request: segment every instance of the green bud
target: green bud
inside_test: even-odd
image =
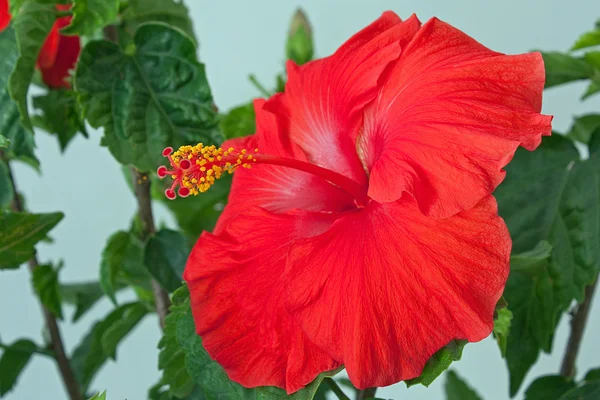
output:
[[[300,65],[301,65],[313,59],[313,51],[312,30],[308,19],[302,10],[298,9],[292,18],[286,46],[286,57]]]

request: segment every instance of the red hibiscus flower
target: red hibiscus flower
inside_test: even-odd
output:
[[[344,365],[353,384],[359,388],[388,385],[420,375],[428,358],[453,339],[481,340],[491,333],[495,306],[502,293],[509,271],[510,237],[491,194],[504,177],[503,169],[520,145],[532,151],[551,130],[551,117],[540,114],[544,69],[540,53],[511,56],[493,52],[455,28],[434,18],[423,25],[414,16],[403,22],[393,13],[389,12],[351,38],[331,56],[300,66],[289,63],[285,93],[255,102],[257,133],[225,144],[223,149],[200,145],[164,150],[173,168],[159,167],[159,177],[172,176],[174,184],[166,193],[168,197],[185,196],[205,190],[226,171],[237,169],[228,203],[213,233],[203,233],[192,251],[185,270],[197,330],[208,353],[223,366],[230,378],[247,387],[274,385],[293,393],[313,380],[321,372]]]
[[[81,48],[80,43],[80,38],[76,36],[64,36],[58,31],[71,23],[71,16],[57,18],[38,55],[37,66],[41,70],[43,80],[50,88],[70,88],[70,83],[65,80],[69,75],[69,70],[74,68],[80,53]],[[10,22],[11,16],[9,13],[9,7],[8,0],[0,0],[0,31],[6,28]],[[56,5],[57,9],[63,11],[70,9],[71,5]]]

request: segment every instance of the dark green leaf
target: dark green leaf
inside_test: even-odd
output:
[[[116,308],[102,320],[95,323],[90,332],[84,337],[82,341],[74,351],[71,359],[71,363],[83,392],[86,392],[90,382],[106,361],[109,355],[104,352],[103,343],[105,334],[110,331],[112,326],[119,323],[124,317],[130,309],[134,309],[142,306],[138,303],[127,303]],[[118,345],[117,342],[110,347]],[[124,339],[121,336],[119,340]]]
[[[572,56],[568,54],[557,52],[543,52],[542,54],[546,71],[546,80],[545,87],[547,88],[575,81],[577,80],[588,79],[594,74],[594,68],[582,58]]]
[[[569,391],[559,398],[559,400],[596,400],[600,398],[600,381],[596,381],[589,383],[587,383],[577,388],[573,389]]]
[[[98,393],[89,399],[90,400],[106,400],[106,391],[102,391],[104,392]]]
[[[589,114],[579,117],[575,118],[572,126],[567,136],[574,140],[584,143],[588,143],[592,135],[596,130],[600,131],[600,114]]]
[[[9,79],[8,88],[11,96],[17,104],[23,126],[30,131],[34,130],[28,113],[27,104],[27,95],[34,72],[39,52],[54,23],[56,16],[56,10],[54,4],[43,4],[33,0],[25,0],[17,13],[13,13],[13,24],[16,35],[19,52],[19,56]]]
[[[77,321],[99,300],[104,296],[104,292],[99,283],[97,282],[86,282],[84,283],[61,284],[59,290],[63,302],[68,303],[75,306],[76,309],[72,319],[73,323]],[[117,284],[116,290],[121,290],[124,286],[120,284]]]
[[[5,137],[4,136],[0,134],[0,148],[7,148],[10,144],[10,140]]]
[[[111,359],[116,359],[116,349],[121,340],[128,335],[143,318],[148,313],[148,309],[141,303],[135,303],[125,310],[120,320],[117,321],[104,332],[101,341],[104,354]]]
[[[0,213],[1,210],[9,207],[13,199],[14,194],[7,164],[0,158]]]
[[[502,357],[504,358],[506,354],[507,339],[510,331],[511,321],[513,316],[511,311],[507,308],[502,308],[497,311],[497,317],[494,323],[493,335],[498,343],[501,353]]]
[[[181,355],[175,350],[175,341],[185,355],[185,365],[190,378],[201,388],[207,398],[221,398],[247,400],[278,400],[282,399],[305,400],[312,400],[318,388],[324,378],[336,374],[339,370],[320,374],[310,385],[288,397],[282,389],[271,387],[261,387],[253,389],[247,389],[229,380],[225,372],[219,364],[212,360],[203,348],[201,338],[195,333],[195,327],[190,307],[187,288],[183,286],[174,293],[168,322],[170,334],[169,338],[162,342],[161,356],[168,345],[169,350],[163,358],[170,361],[166,364],[174,367],[178,373],[181,369]],[[172,339],[172,332],[175,332],[176,340]],[[180,387],[187,387],[179,383]],[[179,382],[188,382],[183,379]]]
[[[447,370],[453,361],[457,361],[461,359],[463,350],[467,342],[464,340],[453,340],[433,355],[427,362],[420,376],[416,378],[405,381],[407,388],[417,384],[421,384],[427,387],[440,375],[446,370]]]
[[[82,132],[83,135],[87,137],[87,133],[83,121],[80,120],[80,112],[76,98],[76,93],[72,91],[62,90],[49,90],[48,94],[41,96],[35,96],[33,99],[33,107],[42,113],[32,117],[34,125],[57,137],[62,151],[64,151],[70,142],[78,132]]]
[[[529,386],[525,393],[525,400],[547,400],[558,399],[565,393],[577,386],[573,380],[559,375],[553,375],[549,376],[544,376],[537,379]]]
[[[34,154],[34,144],[33,133],[24,129],[20,122],[19,116],[19,112],[16,105],[10,97],[7,89],[9,77],[16,64],[18,56],[18,48],[14,29],[10,26],[0,33],[0,54],[2,54],[2,63],[0,63],[0,131],[5,138],[10,141],[9,145],[5,151],[5,155],[10,159],[19,159],[31,165],[35,168],[39,168],[39,163]]]
[[[580,36],[571,49],[574,50],[600,45],[600,28],[596,27],[594,30],[587,32]]]
[[[585,375],[584,380],[585,382],[600,381],[600,368],[596,368],[596,369],[591,370]]]
[[[119,10],[119,0],[74,0],[72,8],[73,17],[70,25],[61,30],[64,35],[82,35],[93,36],[99,30],[116,20]]]
[[[167,291],[172,292],[179,288],[182,284],[182,279],[183,272],[190,250],[185,237],[180,233],[176,231],[166,229],[162,229],[149,239],[144,252],[144,263],[153,276]]]
[[[445,391],[447,400],[481,400],[480,396],[471,388],[451,369],[446,375]]]
[[[32,355],[38,347],[32,341],[25,339],[21,339],[16,341],[5,349],[0,359],[0,398],[13,389],[19,376],[29,361]]]
[[[149,22],[161,22],[182,30],[187,35],[193,40],[195,39],[192,22],[188,14],[188,10],[183,1],[179,0],[129,0],[128,5],[123,14],[123,19],[132,33],[142,24]]]
[[[91,41],[83,50],[77,67],[75,84],[84,113],[92,126],[106,128],[103,142],[121,164],[132,164],[141,171],[153,171],[164,162],[161,152],[167,146],[177,147],[181,145],[200,142],[220,142],[215,112],[212,108],[212,98],[204,70],[204,66],[196,61],[196,49],[192,41],[183,34],[164,25],[149,24],[140,27],[135,34],[135,47],[125,53],[116,45],[107,41]]]
[[[44,306],[55,316],[60,319],[63,319],[61,297],[59,288],[58,273],[61,267],[55,268],[51,265],[39,265],[33,272],[32,278],[33,286],[38,297]]]
[[[313,47],[312,30],[307,17],[302,10],[298,9],[295,14],[292,20],[286,44],[286,55],[287,59],[292,60],[297,64],[300,65],[304,64],[312,60],[314,51]]]
[[[32,257],[35,253],[35,247],[36,243],[45,238],[47,234],[65,215],[61,213],[37,214],[4,212],[4,214],[0,213],[0,269],[15,269]]]
[[[255,133],[256,128],[254,107],[252,103],[239,106],[232,109],[226,114],[221,117],[220,124],[221,131],[225,139],[230,139],[249,135]]]

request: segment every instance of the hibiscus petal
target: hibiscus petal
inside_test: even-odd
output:
[[[551,117],[539,114],[545,77],[543,62],[540,53],[506,56],[489,50],[465,34],[449,25],[433,18],[424,25],[386,75],[387,79],[377,98],[366,110],[363,132],[356,143],[364,165],[370,172],[369,196],[380,202],[392,202],[400,198],[405,190],[413,195],[423,213],[438,218],[444,218],[471,207],[495,189],[505,176],[503,168],[510,160],[519,144],[532,151],[540,144],[542,135],[549,135],[551,131]]]
[[[454,339],[481,340],[491,333],[495,306],[502,293],[508,275],[511,240],[504,222],[498,215],[495,200],[489,195],[475,207],[447,219],[439,220],[425,216],[420,212],[413,199],[403,198],[396,203],[380,204],[373,202],[366,209],[340,218],[322,235],[296,241],[290,251],[284,279],[286,289],[286,308],[313,342],[343,362],[354,385],[359,388],[383,386],[419,376],[427,360],[439,349]]]
[[[290,393],[300,389],[313,380],[321,372],[337,368],[339,364],[309,341],[282,305],[283,288],[281,279],[285,266],[285,258],[293,239],[319,234],[329,227],[335,218],[331,214],[299,213],[292,215],[277,215],[258,208],[253,208],[234,219],[220,236],[204,233],[198,241],[187,262],[184,277],[190,289],[192,309],[198,334],[202,336],[203,344],[209,355],[223,366],[231,379],[247,387],[266,386],[276,386],[284,388]]]
[[[1,32],[10,24],[11,16],[9,12],[9,5],[8,0],[0,0],[0,32]]]
[[[57,56],[58,49],[60,38],[59,28],[58,28],[57,24],[54,24],[50,32],[46,38],[42,46],[38,55],[37,64],[38,68],[51,68],[55,61]]]
[[[215,233],[219,232],[231,218],[253,206],[259,206],[273,212],[283,212],[295,209],[299,209],[307,211],[327,211],[331,212],[347,210],[354,207],[354,199],[344,191],[320,178],[305,172],[279,166],[263,165],[253,165],[251,169],[237,169],[234,175],[228,204],[218,222]],[[255,107],[257,130],[256,134],[242,138],[238,138],[227,141],[223,144],[224,148],[233,147],[238,150],[244,148],[250,151],[257,147],[261,153],[278,156],[305,160],[303,153],[295,144],[286,141],[276,121],[275,115],[263,108],[265,100],[255,100]]]
[[[302,148],[311,162],[345,175],[361,183],[366,183],[366,177],[356,153],[355,139],[362,119],[362,108],[375,97],[377,90],[377,81],[388,64],[399,56],[402,43],[407,42],[418,30],[420,23],[414,16],[403,23],[393,12],[386,12],[377,20],[351,38],[331,56],[310,62],[302,66],[296,66],[292,61],[287,64],[288,79],[285,90],[285,95],[267,103],[267,109],[272,110],[278,115],[280,123],[293,142]]]
[[[40,63],[39,67],[42,74],[42,79],[49,87],[56,88],[70,88],[71,84],[65,80],[69,75],[69,71],[74,69],[80,53],[81,47],[80,42],[80,38],[76,36],[60,36],[54,62],[49,65],[44,65]]]

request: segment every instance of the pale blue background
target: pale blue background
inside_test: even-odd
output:
[[[200,57],[206,65],[216,102],[222,110],[259,95],[247,79],[248,73],[255,73],[261,81],[270,86],[282,68],[284,42],[289,20],[297,5],[304,8],[313,24],[318,55],[328,55],[348,37],[377,17],[383,10],[390,9],[405,17],[415,12],[423,22],[434,15],[463,30],[494,50],[510,53],[526,52],[531,49],[564,50],[600,16],[600,2],[596,0],[515,0],[493,1],[456,0],[285,1],[278,0],[258,1],[188,0],[200,43]],[[65,263],[61,278],[65,281],[95,280],[105,239],[113,232],[127,227],[135,209],[134,201],[121,176],[119,168],[106,149],[98,147],[100,133],[92,131],[90,141],[77,137],[64,156],[60,154],[56,140],[42,133],[37,135],[38,153],[44,171],[41,177],[23,165],[16,168],[17,179],[31,209],[38,212],[63,210],[67,217],[52,234],[57,242],[39,247],[41,261],[64,259]],[[108,389],[109,400],[145,400],[147,388],[159,379],[156,347],[159,337],[157,318],[149,317],[118,348],[118,363],[108,362],[93,382],[93,388]],[[14,272],[3,271],[0,280],[0,333],[3,342],[10,342],[24,334],[41,341],[42,318],[31,290],[29,274],[26,267]],[[463,360],[453,366],[488,400],[508,399],[508,384],[506,368],[494,341],[489,338],[480,343],[467,346]],[[6,397],[10,400],[59,400],[65,398],[55,365],[46,358],[36,356],[23,373],[16,389]],[[600,110],[600,96],[581,105],[577,100],[585,86],[574,85],[567,88],[554,89],[546,93],[544,107],[546,113],[555,114],[555,129],[567,130],[573,115]],[[578,363],[580,372],[600,364],[600,297],[597,295]],[[558,371],[568,332],[568,322],[563,318],[555,340],[555,355],[543,355],[527,377],[524,388],[537,376]],[[442,399],[443,382],[441,378],[428,389],[418,387],[407,390],[403,384],[379,390],[379,397],[399,399]],[[77,324],[62,324],[67,348],[72,349],[93,321],[105,315],[112,307],[105,300]],[[156,219],[170,222],[165,211],[159,208]],[[130,293],[120,299],[131,298]]]

